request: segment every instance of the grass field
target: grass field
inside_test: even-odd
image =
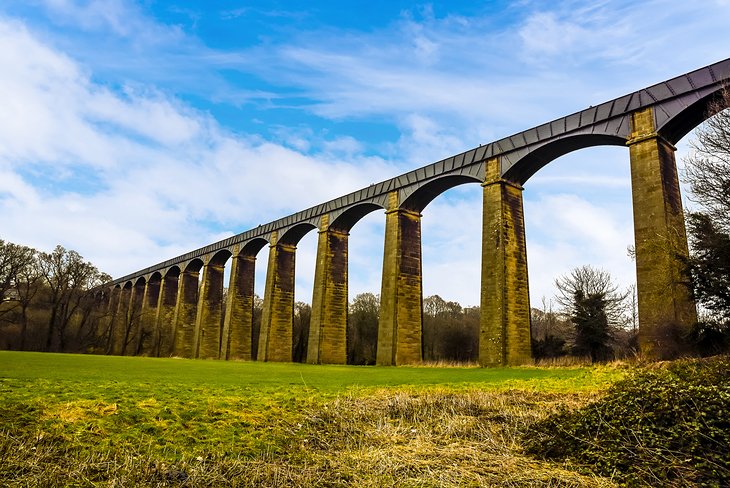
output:
[[[535,460],[522,454],[519,436],[529,425],[562,407],[582,406],[626,373],[622,366],[550,368],[363,367],[189,360],[9,352],[0,352],[0,485],[15,486],[555,486],[612,486],[610,480],[584,476],[565,466]]]

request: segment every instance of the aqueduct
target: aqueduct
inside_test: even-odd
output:
[[[113,353],[122,354],[132,349],[151,355],[251,360],[255,256],[265,246],[270,246],[258,348],[259,361],[291,361],[296,243],[308,232],[319,231],[307,362],[345,364],[348,297],[348,235],[353,226],[368,213],[384,209],[386,221],[377,356],[377,365],[393,365],[420,362],[422,355],[421,212],[439,194],[462,183],[479,182],[483,188],[481,315],[479,358],[481,365],[512,365],[530,363],[530,311],[522,193],[526,181],[543,166],[569,152],[596,145],[627,146],[630,156],[641,352],[648,357],[660,357],[669,329],[694,323],[697,310],[683,283],[682,262],[688,251],[673,145],[708,117],[708,106],[730,78],[730,58],[717,63],[400,175],[117,279],[109,284],[108,310],[111,322]],[[224,265],[231,261],[226,307],[223,315]],[[129,336],[137,337],[137,344],[129,344]],[[129,329],[147,332],[129,335]]]

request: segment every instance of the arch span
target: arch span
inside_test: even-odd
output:
[[[365,203],[354,205],[346,210],[332,221],[329,226],[332,229],[344,232],[349,232],[355,224],[367,215],[377,210],[385,210],[385,208],[377,203],[365,202]]]
[[[318,227],[308,222],[304,222],[299,224],[295,225],[287,230],[282,234],[278,240],[277,244],[284,244],[294,246],[308,233]]]
[[[200,271],[204,264],[202,260],[200,258],[196,258],[192,260],[185,266],[184,272],[191,272],[196,273]]]
[[[722,108],[726,109],[730,108],[724,103],[723,90],[728,90],[727,86],[720,88],[688,105],[665,123],[658,128],[657,132],[663,137],[673,144],[677,144],[680,140],[705,121],[717,113],[711,110],[715,104],[719,102],[723,104]]]
[[[232,254],[228,249],[222,249],[213,255],[210,259],[208,263],[209,265],[218,266],[223,266],[228,260]]]
[[[181,272],[181,268],[177,265],[173,265],[165,271],[164,276],[174,278],[172,277],[177,277],[179,276]]]
[[[240,250],[239,255],[242,256],[256,257],[262,248],[269,244],[269,241],[263,238],[255,238],[245,244]]]
[[[626,146],[626,141],[625,137],[607,134],[580,134],[553,140],[542,146],[530,152],[520,159],[504,173],[503,178],[512,182],[522,185],[539,170],[546,165],[564,155],[582,149],[598,146]]]
[[[400,204],[400,208],[420,213],[432,201],[437,197],[446,191],[457,186],[470,183],[483,183],[479,178],[469,175],[457,174],[455,175],[446,175],[431,180],[418,188]]]

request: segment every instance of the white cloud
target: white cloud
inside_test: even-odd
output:
[[[0,109],[5,114],[0,123],[0,162],[6,173],[0,198],[4,238],[48,250],[58,243],[77,250],[104,270],[118,276],[209,243],[223,236],[235,233],[362,187],[368,182],[389,176],[394,171],[380,159],[354,156],[347,164],[335,155],[358,149],[352,140],[335,139],[326,155],[312,156],[254,137],[235,136],[222,129],[213,119],[154,89],[129,89],[119,93],[94,83],[79,64],[40,42],[19,23],[0,21],[0,59],[7,68],[0,77]]]
[[[121,37],[136,38],[135,42],[148,42],[152,40],[166,40],[181,39],[182,33],[179,28],[172,26],[166,26],[155,22],[147,18],[135,3],[124,0],[39,0],[40,4],[44,6],[54,18],[56,22],[71,24],[85,30],[92,31],[111,33]]]
[[[535,304],[543,295],[550,299],[554,294],[553,283],[554,279],[569,272],[572,268],[587,264],[607,270],[621,286],[627,286],[635,281],[635,267],[627,253],[627,247],[633,244],[633,223],[628,205],[621,209],[609,209],[592,203],[580,196],[573,194],[541,194],[538,198],[525,200],[526,227],[531,296]]]

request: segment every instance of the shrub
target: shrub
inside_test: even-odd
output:
[[[603,398],[577,411],[563,411],[537,423],[523,436],[527,451],[540,457],[565,460],[582,465],[585,469],[627,484],[674,485],[698,484],[704,486],[730,486],[730,364],[730,356],[718,356],[713,358],[677,361],[673,363],[643,368],[628,378],[616,383]]]

